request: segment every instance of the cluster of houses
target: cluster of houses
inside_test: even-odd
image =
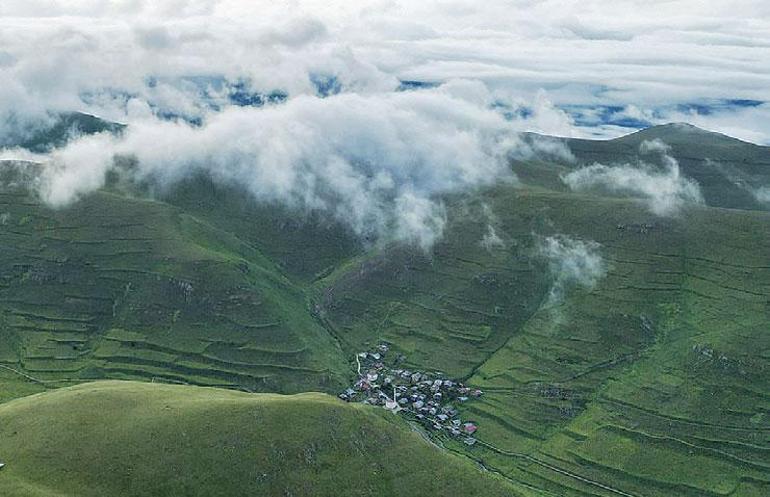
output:
[[[462,440],[467,445],[474,445],[477,441],[473,436],[478,429],[475,423],[462,420],[455,406],[483,395],[481,390],[468,387],[463,384],[443,377],[441,373],[429,373],[398,368],[401,357],[387,365],[385,357],[390,347],[384,343],[378,346],[374,351],[362,352],[356,355],[358,378],[354,385],[339,395],[342,400],[349,402],[360,402],[383,407],[388,410],[404,415],[416,421],[429,430],[437,431]]]

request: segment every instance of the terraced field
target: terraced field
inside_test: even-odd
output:
[[[378,340],[390,341],[418,368],[439,368],[485,390],[483,401],[469,404],[464,416],[477,420],[481,428],[473,456],[516,480],[527,482],[549,495],[632,495],[637,496],[766,495],[770,489],[770,258],[770,213],[747,201],[737,210],[717,207],[741,196],[718,196],[720,183],[697,171],[706,161],[692,159],[688,167],[702,182],[708,206],[691,206],[675,217],[654,217],[637,200],[568,193],[557,177],[573,166],[525,163],[513,165],[530,186],[518,189],[500,188],[473,200],[453,199],[454,227],[430,257],[393,251],[368,256],[317,284],[317,300],[322,304],[331,329],[354,348]],[[562,302],[550,306],[548,269],[537,255],[537,239],[557,233],[598,243],[608,271],[594,289],[569,288]],[[743,150],[739,142],[717,137],[731,147],[728,152],[706,147],[705,153],[731,164],[744,164],[760,178],[770,169],[750,161],[758,146]],[[506,246],[488,250],[479,243],[491,222]],[[624,160],[611,141],[603,152],[605,161]],[[493,220],[485,218],[482,203],[495,215]],[[625,138],[637,148],[641,138]]]
[[[770,247],[770,214],[694,207],[677,219],[653,219],[633,201],[603,202],[560,193],[519,191],[494,193],[486,199],[498,216],[501,233],[516,233],[516,244],[498,263],[492,254],[462,248],[466,271],[457,277],[457,259],[443,245],[436,250],[443,256],[406,266],[385,255],[368,259],[347,273],[332,276],[320,294],[338,336],[353,344],[389,340],[419,368],[436,367],[485,390],[483,401],[471,403],[463,415],[480,423],[479,439],[491,445],[472,448],[473,455],[515,479],[559,495],[764,495],[770,487],[770,362],[770,268],[767,257],[754,247]],[[549,288],[535,276],[548,271],[523,255],[519,271],[513,271],[517,254],[533,254],[531,233],[538,229],[598,241],[610,271],[592,291],[572,287],[559,305],[543,307]],[[548,213],[548,225],[526,224],[526,213]],[[430,308],[419,301],[429,291],[440,304]],[[384,259],[392,263],[378,275],[376,263]],[[475,335],[453,333],[457,330],[487,330]],[[458,230],[466,235],[474,232],[470,222]],[[386,289],[381,289],[382,274],[388,274]],[[493,291],[480,283],[494,281]],[[643,232],[633,227],[655,226]]]
[[[354,353],[385,340],[410,368],[444,372],[486,392],[481,399],[462,406],[463,418],[478,422],[478,443],[470,448],[438,435],[434,441],[505,476],[522,495],[575,497],[762,496],[770,494],[770,212],[750,191],[770,181],[770,149],[677,126],[656,128],[611,142],[568,141],[575,163],[511,162],[522,184],[443,198],[450,216],[446,235],[429,253],[400,246],[367,245],[321,217],[255,203],[236,187],[219,185],[200,175],[147,198],[140,188],[113,186],[59,212],[48,209],[23,190],[6,186],[0,198],[0,269],[0,400],[75,382],[105,378],[188,383],[252,391],[301,392],[309,389],[335,393],[353,378]],[[705,202],[664,218],[651,213],[646,203],[634,198],[570,191],[559,176],[585,164],[638,161],[640,142],[664,138],[685,175],[699,182]],[[592,285],[564,279],[542,248],[548,238],[579,241],[599,254],[603,267]]]
[[[307,312],[301,291],[290,283],[259,251],[233,237],[166,204],[103,192],[87,198],[68,209],[56,211],[43,207],[25,193],[6,189],[0,196],[0,208],[3,212],[0,287],[0,302],[3,339],[0,349],[3,364],[43,382],[67,383],[106,377],[214,385],[247,390],[294,391],[313,388],[331,390],[341,386],[346,359],[337,345]]]

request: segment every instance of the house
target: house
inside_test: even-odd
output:
[[[476,444],[476,440],[472,435],[478,430],[474,422],[464,422],[460,419],[458,410],[454,407],[453,402],[465,402],[484,395],[480,389],[470,388],[460,382],[442,378],[441,372],[433,374],[412,370],[391,368],[389,364],[381,360],[387,353],[387,349],[382,347],[376,352],[362,352],[356,356],[358,377],[353,387],[339,394],[340,398],[348,402],[360,402],[376,406],[381,406],[394,413],[402,412],[408,417],[416,420],[427,429],[447,433],[468,445]],[[389,394],[392,389],[392,398]]]

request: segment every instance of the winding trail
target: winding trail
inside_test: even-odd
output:
[[[10,367],[4,365],[0,365],[0,369],[4,369],[21,376],[33,382],[44,385],[46,384],[66,381],[68,380],[42,380],[31,376],[23,372]]]

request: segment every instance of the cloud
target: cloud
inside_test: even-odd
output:
[[[755,197],[757,201],[764,203],[770,203],[770,187],[765,186],[758,188],[752,190],[752,192]]]
[[[68,146],[54,151],[45,159],[39,189],[45,200],[55,206],[60,206],[70,202],[79,195],[91,192],[103,186],[106,171],[112,166],[114,155],[110,146],[111,137],[105,133],[80,138],[72,142]]]
[[[393,237],[427,247],[441,234],[447,218],[439,197],[510,177],[504,158],[538,156],[567,163],[574,159],[561,141],[519,137],[516,132],[527,131],[564,136],[617,136],[631,128],[667,120],[683,120],[755,141],[770,142],[770,122],[766,92],[770,79],[770,5],[759,0],[739,0],[727,5],[688,0],[659,3],[654,10],[641,0],[588,0],[408,2],[404,0],[245,2],[238,0],[176,0],[161,2],[130,0],[2,0],[0,14],[0,147],[11,147],[54,123],[58,112],[81,111],[130,125],[123,138],[101,135],[80,140],[46,158],[45,199],[58,206],[99,187],[116,154],[137,156],[139,173],[170,183],[194,170],[205,170],[220,180],[244,184],[259,200],[324,211],[364,237]],[[577,189],[595,187],[646,198],[657,212],[672,212],[685,201],[699,201],[698,186],[680,175],[676,162],[664,160],[663,170],[646,165],[592,166],[564,177]],[[686,102],[723,102],[711,113]]]
[[[651,212],[660,216],[668,216],[676,214],[686,203],[702,204],[704,200],[697,182],[682,175],[677,161],[668,154],[669,147],[660,140],[642,142],[639,151],[645,154],[660,153],[662,168],[642,161],[637,164],[606,165],[597,163],[571,172],[561,177],[562,181],[574,191],[586,191],[597,190],[613,194],[626,195],[645,199]]]
[[[718,132],[750,142],[765,145],[770,145],[770,130],[767,125],[770,121],[770,102],[764,102],[757,105],[747,106],[735,104],[716,108],[712,111],[706,111],[694,109],[669,111],[661,113],[659,117],[652,122],[655,124],[666,122],[687,122],[708,130]]]
[[[541,135],[526,134],[521,137],[521,145],[512,150],[510,156],[514,159],[524,160],[535,157],[545,160],[568,164],[574,163],[576,159],[571,150],[563,139],[554,137]]]
[[[498,218],[488,204],[484,203],[482,205],[482,214],[487,222],[486,230],[479,244],[488,251],[505,248],[506,244],[497,232],[499,228],[500,222]]]
[[[438,82],[462,79],[482,81],[488,88],[535,104],[544,89],[556,110],[572,105],[613,108],[616,115],[611,121],[577,125],[555,111],[528,120],[531,131],[582,136],[615,136],[627,130],[621,114],[655,123],[665,120],[682,120],[755,141],[770,142],[767,96],[770,70],[770,7],[763,0],[738,0],[729,4],[688,0],[656,3],[654,10],[643,0],[546,0],[531,2],[505,0],[433,2],[363,0],[352,4],[343,0],[287,2],[224,0],[178,0],[158,2],[131,0],[4,0],[0,5],[0,89],[0,116],[12,109],[83,110],[121,121],[127,117],[125,106],[82,101],[80,96],[114,89],[150,104],[172,90],[176,79],[192,76],[223,76],[231,81],[246,80],[258,91],[281,89],[292,95],[315,92],[308,76],[313,73],[335,76],[348,91],[395,89],[399,79]],[[735,101],[764,101],[757,108],[725,108],[707,115],[680,106],[688,102]],[[185,108],[195,107],[195,93],[180,92],[173,101]],[[145,84],[150,77],[162,78],[154,90]]]
[[[753,143],[770,145],[770,134],[766,126],[770,119],[770,102],[750,99],[697,99],[693,100],[672,100],[664,103],[641,105],[617,105],[610,103],[600,103],[580,105],[565,105],[559,106],[574,123],[573,136],[601,139],[614,138],[642,128],[675,122],[686,122],[707,130],[721,133]]]
[[[756,201],[762,204],[770,204],[770,186],[767,186],[768,175],[763,176],[759,175],[751,174],[739,168],[729,164],[726,164],[707,159],[705,164],[714,168],[722,174],[731,182],[738,187],[752,195]]]
[[[279,203],[298,209],[323,211],[364,238],[395,239],[429,248],[442,233],[447,219],[439,196],[514,179],[505,159],[513,149],[523,145],[509,123],[495,111],[476,104],[477,95],[467,101],[451,88],[426,91],[368,94],[345,93],[325,98],[307,95],[291,98],[282,104],[260,108],[232,107],[212,115],[200,126],[151,118],[133,123],[119,138],[105,133],[81,138],[51,153],[47,160],[41,194],[53,206],[63,205],[102,186],[115,156],[131,156],[137,159],[137,176],[171,184],[195,171],[205,170],[218,181],[244,186],[260,201]]]
[[[671,151],[671,147],[659,138],[656,138],[652,140],[644,140],[640,145],[640,154],[653,154],[657,153],[662,154],[667,154]]]
[[[572,238],[566,235],[557,234],[553,236],[538,239],[537,252],[547,260],[553,280],[553,284],[546,305],[553,305],[562,301],[567,290],[571,287],[579,286],[588,289],[594,288],[598,281],[606,274],[607,266],[599,251],[600,247],[598,243],[591,241],[585,241]]]
[[[487,229],[480,243],[482,247],[489,251],[497,249],[505,248],[505,243],[497,233],[497,229],[491,224],[487,224]]]

